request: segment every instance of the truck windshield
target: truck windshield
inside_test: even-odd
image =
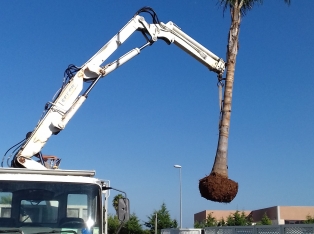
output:
[[[69,229],[69,233],[90,233],[97,234],[102,231],[101,224],[101,202],[101,191],[99,186],[95,184],[81,183],[57,182],[12,181],[0,181],[0,230],[19,230],[25,233],[48,232],[64,232]]]

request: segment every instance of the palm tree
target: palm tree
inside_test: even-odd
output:
[[[118,209],[119,199],[124,198],[122,194],[117,194],[112,201],[112,206],[113,206],[115,210],[117,215],[118,215]]]
[[[228,203],[232,201],[236,195],[238,190],[238,183],[232,180],[228,179],[227,152],[228,152],[228,141],[230,124],[232,97],[236,59],[238,51],[239,37],[239,32],[241,19],[248,11],[252,9],[255,4],[262,4],[264,0],[218,0],[218,4],[223,7],[223,11],[230,8],[231,22],[228,37],[226,71],[226,75],[224,87],[224,99],[222,103],[220,119],[218,144],[213,167],[210,175],[200,180],[199,185],[201,196],[209,200]],[[289,5],[292,0],[284,0],[285,3]]]

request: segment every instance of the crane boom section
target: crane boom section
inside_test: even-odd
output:
[[[162,23],[154,24],[148,24],[142,16],[136,15],[110,40],[92,57],[86,63],[82,65],[73,77],[70,77],[69,81],[61,89],[57,97],[51,102],[44,115],[14,157],[19,166],[31,169],[44,169],[47,167],[31,159],[32,157],[40,152],[50,137],[57,134],[63,129],[86,99],[88,94],[99,79],[107,75],[140,53],[141,49],[145,48],[147,45],[151,45],[159,39],[166,41],[169,44],[173,43],[182,49],[204,65],[210,70],[220,74],[224,73],[225,65],[224,61],[186,34],[171,21],[166,24]],[[104,66],[102,66],[109,56],[119,48],[135,31],[141,31],[147,40],[147,44],[140,48],[135,48],[116,60]],[[93,82],[86,91],[82,93],[84,82],[91,80]]]

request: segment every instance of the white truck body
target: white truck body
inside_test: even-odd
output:
[[[107,203],[108,191],[102,189],[109,186],[109,182],[105,182],[93,177],[96,173],[92,171],[46,170],[37,170],[9,168],[4,168],[0,170],[0,231],[6,230],[10,233],[15,232],[31,233],[50,232],[66,232],[87,234],[91,233],[96,234],[103,233],[107,233],[106,227],[103,229],[103,219],[106,215],[101,208]]]

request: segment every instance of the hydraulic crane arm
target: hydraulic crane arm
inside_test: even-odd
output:
[[[54,100],[46,105],[46,110],[44,115],[35,128],[29,135],[17,152],[14,157],[11,164],[12,167],[23,167],[31,169],[43,169],[47,167],[42,163],[30,159],[34,156],[38,155],[50,137],[57,134],[64,129],[66,125],[86,99],[89,93],[99,80],[101,78],[107,75],[140,53],[140,51],[160,39],[165,41],[169,44],[173,43],[188,53],[212,71],[220,75],[224,72],[225,64],[223,60],[211,52],[186,34],[172,22],[165,24],[159,21],[149,25],[141,15],[135,15],[121,30],[90,59],[79,68],[72,66],[67,69],[68,78],[67,82],[63,85]],[[142,47],[133,49],[118,59],[104,66],[103,65],[110,55],[120,47],[136,30],[142,32],[147,41]],[[86,80],[92,83],[88,87],[82,94],[83,84]]]
[[[225,67],[225,62],[220,58],[189,36],[182,31],[177,25],[170,21],[166,24],[160,22],[160,24],[150,24],[148,28],[146,24],[143,24],[147,30],[153,35],[153,40],[157,40],[155,39],[158,38],[165,40],[169,44],[173,43],[189,54],[200,62],[212,71],[216,72],[218,74],[223,74]]]

